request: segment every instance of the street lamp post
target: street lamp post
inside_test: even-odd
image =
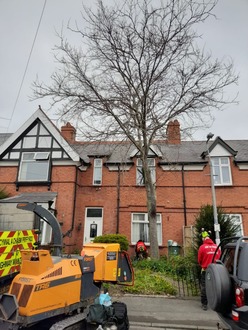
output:
[[[211,184],[212,198],[213,209],[214,219],[215,241],[218,246],[220,242],[220,238],[219,234],[220,230],[220,226],[218,222],[218,218],[216,202],[216,198],[214,182],[214,177],[213,170],[209,149],[208,143],[211,138],[213,138],[214,134],[210,133],[207,136],[207,143],[206,141],[207,147],[207,152],[210,169]]]

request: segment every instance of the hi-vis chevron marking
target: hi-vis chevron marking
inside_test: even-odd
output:
[[[1,277],[20,271],[21,257],[20,250],[27,249],[32,249],[34,244],[37,240],[37,235],[34,230],[21,230],[19,231],[0,231],[0,277]]]

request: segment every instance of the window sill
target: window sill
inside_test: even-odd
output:
[[[16,190],[18,190],[20,186],[48,186],[48,190],[50,190],[51,182],[52,181],[17,181],[15,182],[16,188]]]
[[[222,184],[214,184],[214,188],[215,186],[216,188],[219,187],[233,187],[233,184],[231,183],[226,184],[222,183],[224,184],[220,183]]]

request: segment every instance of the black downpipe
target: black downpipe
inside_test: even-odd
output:
[[[117,217],[116,230],[116,234],[120,233],[119,232],[119,228],[120,216],[120,167],[118,164],[118,170],[117,187]]]
[[[77,197],[76,199],[77,193],[77,186],[78,176],[78,172],[79,170],[77,166],[76,168],[76,173],[75,182],[74,193],[73,208],[73,214],[72,221],[71,232],[74,228],[75,222],[75,217],[76,203]]]
[[[76,167],[75,181],[74,192],[73,208],[72,221],[70,229],[64,234],[63,233],[63,237],[70,237],[72,230],[73,232],[75,221],[75,217],[76,201],[77,189],[78,173],[78,167]]]
[[[186,200],[185,184],[185,180],[184,175],[185,174],[184,167],[184,163],[182,166],[182,182],[183,196],[183,200],[184,216],[184,225],[187,226],[187,215]]]

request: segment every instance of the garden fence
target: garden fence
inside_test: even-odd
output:
[[[180,297],[186,297],[199,296],[200,294],[200,270],[198,266],[188,267],[183,266],[179,266],[174,270],[173,275],[173,283],[174,285],[177,289],[177,295]]]

